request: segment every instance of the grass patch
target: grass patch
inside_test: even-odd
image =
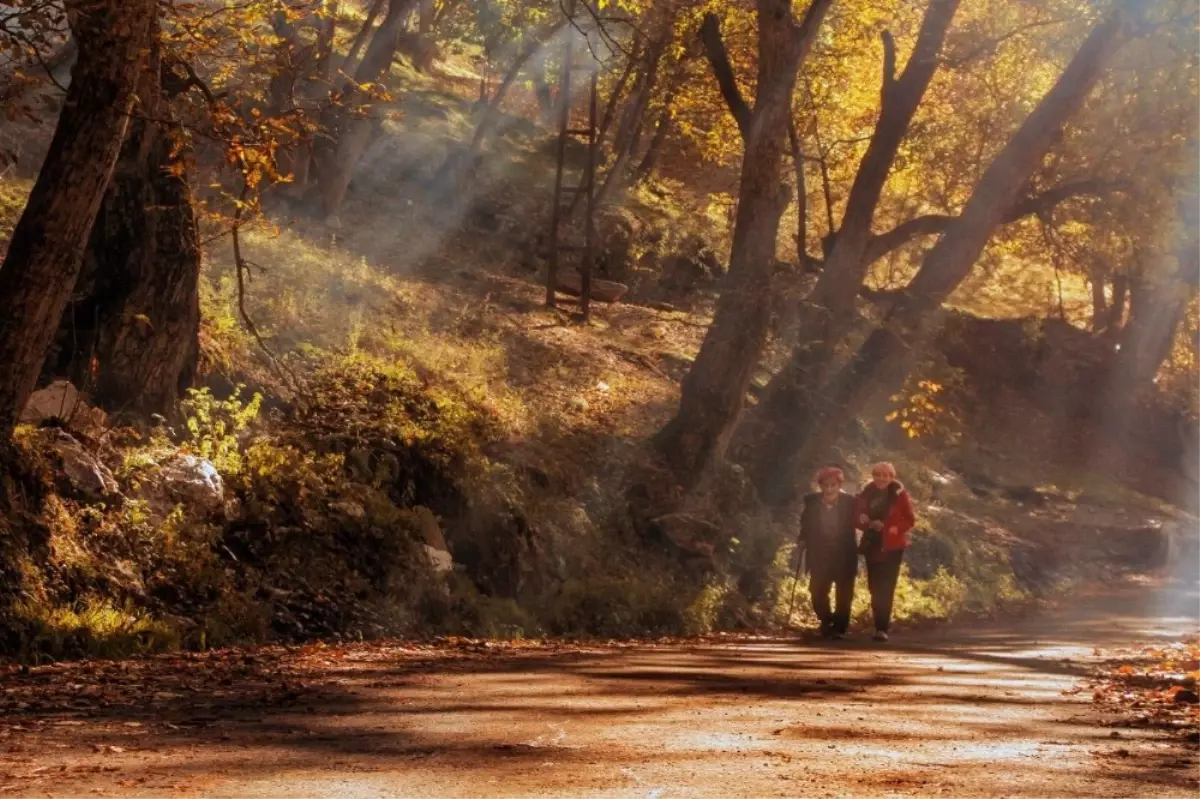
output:
[[[314,362],[359,361],[391,370],[402,364],[410,373],[433,377],[497,417],[503,425],[517,431],[528,419],[520,397],[508,384],[507,350],[499,332],[486,320],[490,307],[416,281],[404,280],[389,269],[335,248],[321,246],[295,233],[258,230],[245,234],[247,258],[271,265],[271,291],[251,293],[248,304],[251,316],[277,352],[310,371]],[[209,366],[234,381],[244,372],[252,382],[287,392],[246,333],[237,313],[236,282],[228,264],[217,259],[206,269],[210,277],[202,296],[205,321],[204,349]]]
[[[170,625],[130,605],[118,606],[106,599],[89,598],[70,606],[43,606],[27,602],[16,607],[17,622],[21,630],[18,651],[22,661],[34,663],[65,658],[88,657],[113,659],[169,651],[180,645],[180,633]]]

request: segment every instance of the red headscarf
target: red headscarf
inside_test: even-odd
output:
[[[818,471],[816,478],[817,484],[820,485],[829,480],[835,479],[840,482],[844,482],[844,474],[842,469],[836,466],[827,466]]]

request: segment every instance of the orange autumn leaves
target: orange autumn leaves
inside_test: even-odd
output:
[[[1200,731],[1200,695],[1196,692],[1200,681],[1200,638],[1190,637],[1166,646],[1151,645],[1119,651],[1116,659],[1107,661],[1088,684],[1092,691],[1092,702],[1121,715],[1121,726],[1149,726],[1175,729],[1195,735]],[[1079,693],[1085,689],[1082,685],[1071,693]]]

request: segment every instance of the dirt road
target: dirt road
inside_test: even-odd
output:
[[[158,659],[134,664],[63,666],[0,677],[10,701],[0,716],[0,796],[425,796],[666,797],[733,796],[1196,796],[1196,753],[1152,731],[1110,731],[1085,695],[1064,695],[1087,669],[1094,647],[1196,631],[1197,596],[1147,585],[1082,598],[1070,608],[1030,621],[899,634],[885,647],[860,638],[842,643],[763,639],[620,647],[439,648],[394,644]]]

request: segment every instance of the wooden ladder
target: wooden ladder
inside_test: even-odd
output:
[[[558,273],[563,254],[579,255],[577,270],[580,276],[579,299],[583,322],[589,321],[593,270],[595,262],[596,232],[595,227],[596,167],[598,144],[597,113],[598,78],[600,65],[591,59],[583,64],[576,63],[575,43],[577,0],[566,0],[565,11],[568,17],[567,33],[564,40],[558,98],[559,110],[555,181],[550,223],[549,254],[546,288],[546,306],[552,308],[557,306],[557,295],[561,290]],[[587,127],[571,127],[571,99],[572,73],[583,70],[590,72]],[[582,138],[587,144],[587,156],[583,174],[578,184],[571,186],[565,185],[564,177],[567,142],[572,137]],[[584,240],[583,244],[566,244],[561,241],[562,226],[570,217],[563,203],[569,199],[573,207],[581,195],[585,203]]]

